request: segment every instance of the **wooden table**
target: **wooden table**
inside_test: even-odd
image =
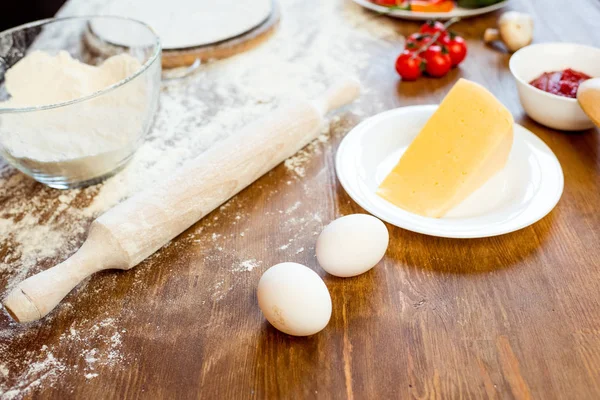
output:
[[[314,144],[300,174],[281,165],[133,270],[98,274],[74,293],[46,320],[25,327],[11,322],[5,314],[0,315],[0,390],[6,398],[290,398],[415,398],[424,399],[477,398],[600,399],[600,267],[600,142],[597,130],[569,134],[544,128],[523,115],[508,67],[509,55],[483,45],[479,38],[497,17],[498,13],[457,23],[455,30],[467,36],[470,54],[463,66],[441,79],[422,79],[414,83],[399,82],[392,65],[402,43],[376,37],[361,43],[338,44],[373,56],[359,70],[367,91],[360,103],[332,120],[330,140]],[[363,118],[381,111],[404,105],[437,103],[460,76],[485,84],[514,113],[516,120],[539,136],[556,153],[565,173],[565,192],[556,209],[541,221],[516,233],[481,240],[451,240],[420,235],[388,225],[391,241],[385,259],[369,273],[346,280],[326,275],[318,266],[314,256],[315,235],[330,221],[342,215],[365,212],[350,199],[336,180],[333,161],[340,139]],[[297,261],[315,269],[324,278],[333,299],[333,316],[326,330],[310,338],[295,338],[279,333],[265,322],[256,303],[255,288],[263,270],[281,261]],[[56,230],[66,217],[60,195],[69,195],[68,207],[82,209],[93,200],[100,188],[61,193],[26,179],[5,164],[0,169],[0,217],[9,222],[35,216],[36,225],[52,224]],[[600,3],[594,0],[548,1],[513,1],[512,8],[532,13],[536,22],[536,42],[569,41],[600,46],[596,23],[600,18]],[[283,0],[282,25],[297,19],[306,21],[307,40],[313,40],[324,29],[311,19],[316,10],[332,9],[316,0],[298,2]],[[16,276],[23,255],[14,249],[29,234],[25,230],[0,239],[0,288]],[[358,15],[371,23],[386,25],[404,36],[418,29],[418,23],[391,20],[366,11],[346,1],[338,0],[345,16]],[[50,257],[41,256],[33,274],[67,257],[82,241],[91,216],[78,221],[68,246]],[[200,84],[193,75],[184,85]],[[292,50],[307,46],[308,42],[291,45]]]

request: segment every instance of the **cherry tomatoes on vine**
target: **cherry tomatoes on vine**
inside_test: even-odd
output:
[[[442,77],[448,73],[452,66],[452,61],[446,49],[437,45],[433,45],[423,52],[422,56],[426,64],[426,70],[427,74],[433,77]]]
[[[462,37],[453,35],[449,39],[448,44],[447,42],[446,46],[452,62],[452,66],[456,66],[462,62],[466,58],[467,52],[467,48],[465,40]]]
[[[406,49],[413,51],[417,51],[424,45],[432,41],[432,36],[428,34],[416,33],[412,33],[406,40]]]
[[[426,34],[433,35],[438,32],[441,32],[440,37],[446,36],[447,34],[446,28],[444,24],[438,21],[427,21],[426,23],[421,26],[419,32],[423,34]]]
[[[395,65],[396,70],[403,80],[412,81],[418,79],[422,74],[424,66],[424,62],[421,56],[412,52],[406,49],[397,59]]]

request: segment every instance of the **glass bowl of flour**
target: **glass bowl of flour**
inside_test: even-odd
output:
[[[34,179],[51,187],[65,189],[95,184],[117,172],[124,167],[144,140],[152,124],[158,105],[161,77],[161,48],[159,39],[153,30],[144,23],[127,18],[98,16],[49,19],[26,24],[0,33],[0,155],[13,166]]]

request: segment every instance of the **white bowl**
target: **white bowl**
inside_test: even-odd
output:
[[[567,131],[575,131],[593,128],[594,124],[586,115],[578,104],[577,100],[547,93],[528,84],[534,79],[546,72],[563,70],[569,68],[585,73],[593,77],[600,77],[600,49],[594,47],[570,43],[545,43],[527,46],[516,52],[510,59],[509,68],[517,83],[517,87],[521,103],[527,114],[534,120],[541,124],[555,129]]]

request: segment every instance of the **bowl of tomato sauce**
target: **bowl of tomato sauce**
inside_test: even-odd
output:
[[[590,78],[600,77],[600,49],[585,45],[569,43],[543,43],[527,46],[514,53],[509,62],[509,68],[516,82],[521,103],[526,113],[535,121],[550,128],[567,131],[576,131],[589,129],[594,127],[593,123],[582,110],[576,98],[577,89],[581,83]]]

